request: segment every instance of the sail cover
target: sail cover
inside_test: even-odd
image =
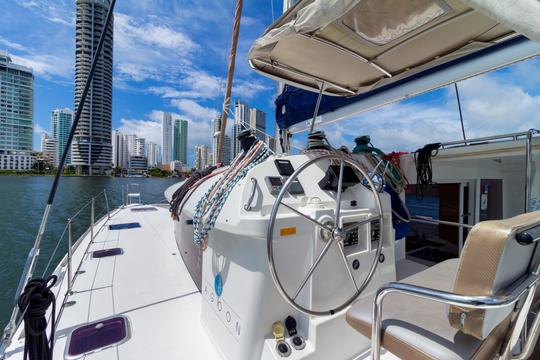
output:
[[[301,0],[272,25],[253,45],[249,54],[250,65],[260,73],[300,89],[316,92],[323,86],[323,93],[330,97],[348,97],[350,101],[338,100],[338,104],[350,102],[356,97],[377,92],[441,66],[518,38],[522,34],[540,42],[540,2],[536,0],[516,0],[512,2],[497,0]],[[291,109],[282,107],[276,110],[280,126],[291,125],[291,119],[285,120],[280,116]],[[325,98],[321,109],[336,107]],[[506,61],[483,71],[506,65],[513,61]],[[482,72],[478,70],[466,76],[472,76]],[[522,54],[518,60],[531,56]],[[294,117],[296,122],[306,120]],[[311,106],[306,112],[314,111]]]

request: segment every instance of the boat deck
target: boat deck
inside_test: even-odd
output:
[[[200,324],[201,297],[184,264],[175,243],[173,225],[167,209],[157,206],[155,211],[131,211],[138,206],[129,206],[112,213],[110,221],[105,217],[96,224],[96,236],[91,244],[89,233],[82,239],[73,257],[75,271],[80,263],[79,272],[75,277],[72,295],[67,297],[67,301],[75,301],[73,305],[63,308],[57,326],[54,354],[54,359],[63,359],[68,356],[65,350],[69,336],[73,330],[83,325],[116,316],[125,316],[129,322],[129,339],[122,343],[85,355],[85,359],[213,359],[219,358]],[[59,267],[59,280],[57,306],[59,310],[67,284],[64,267]],[[93,258],[91,252],[116,247],[123,249],[123,254],[104,258]],[[8,353],[10,359],[22,359],[24,341],[14,341]],[[138,222],[139,228],[112,230],[107,225]]]

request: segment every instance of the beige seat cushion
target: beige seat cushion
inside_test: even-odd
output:
[[[475,225],[467,237],[460,259],[455,282],[451,291],[455,293],[473,296],[491,296],[513,284],[521,277],[527,274],[535,249],[534,245],[525,246],[518,243],[515,238],[516,233],[540,225],[540,211],[522,214],[508,219],[482,222]],[[511,313],[513,305],[505,308],[488,310],[467,308],[456,306],[449,306],[449,321],[452,326],[467,334],[483,339],[504,319]]]
[[[498,351],[499,341],[507,331],[509,322],[508,320],[495,329],[491,335],[483,342],[450,326],[448,319],[448,310],[445,304],[417,298],[411,295],[395,294],[388,294],[383,303],[382,346],[389,351],[404,360],[446,360],[469,359],[489,359]],[[404,279],[400,282],[446,291],[452,290],[458,265],[458,259],[451,259]],[[357,302],[347,313],[346,319],[348,323],[367,337],[371,338],[372,318],[372,311],[374,294]]]

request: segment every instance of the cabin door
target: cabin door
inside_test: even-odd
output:
[[[406,201],[412,216],[420,216],[455,223],[468,223],[472,222],[471,209],[474,204],[471,200],[471,186],[474,182],[465,181],[461,182],[440,182],[429,186],[422,191],[423,197],[417,196],[416,185],[410,185],[407,190]],[[406,238],[406,250],[408,258],[428,265],[432,265],[448,259],[458,257],[460,253],[468,230],[455,225],[421,223],[412,221],[411,231]]]

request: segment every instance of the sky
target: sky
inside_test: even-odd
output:
[[[234,10],[234,0],[118,0],[115,14],[114,49],[113,128],[160,144],[160,114],[164,110],[189,121],[188,162],[193,165],[193,146],[211,143],[210,124],[222,105]],[[39,149],[41,132],[50,130],[50,111],[57,108],[73,107],[74,49],[75,45],[74,32],[75,0],[0,0],[0,49],[7,49],[15,62],[32,67],[35,75],[34,148]],[[343,144],[353,147],[355,136],[369,134],[374,145],[387,151],[398,150],[412,151],[426,143],[460,139],[462,135],[453,85],[394,104],[324,127],[330,141],[336,146]],[[540,59],[536,58],[501,70],[460,82],[459,86],[466,133],[468,138],[526,130],[540,127]],[[253,72],[246,61],[251,43],[272,23],[272,4],[276,16],[282,12],[280,0],[251,0],[244,2],[233,96],[267,113],[267,133],[274,133],[274,102],[277,86],[275,82]],[[294,137],[293,145],[304,148],[305,135]]]

